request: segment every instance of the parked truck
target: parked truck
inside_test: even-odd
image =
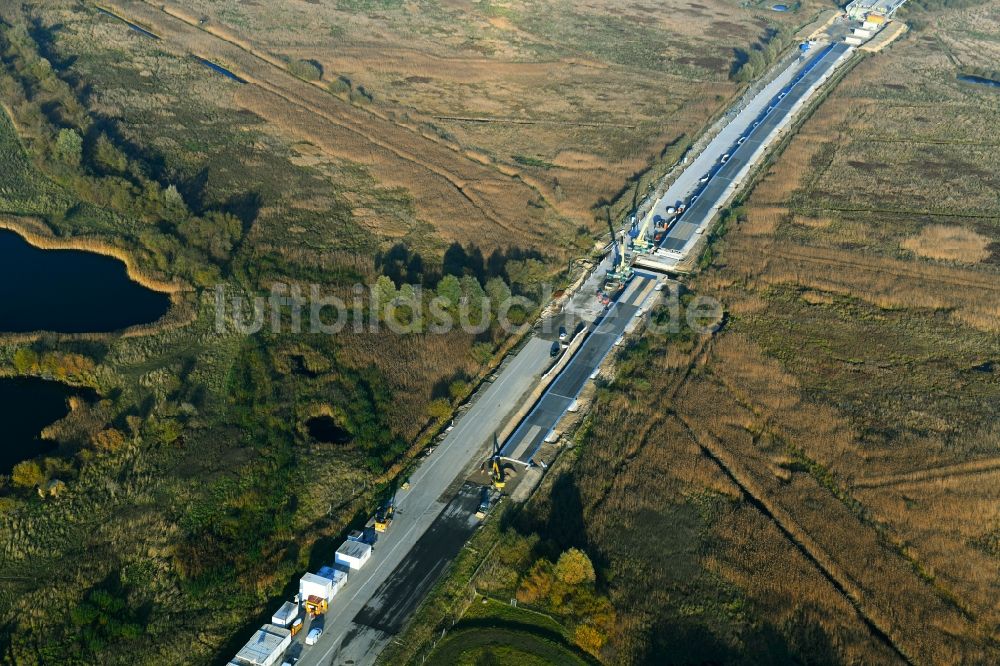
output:
[[[393,499],[388,499],[376,512],[374,518],[374,527],[377,532],[383,533],[387,531],[394,517],[395,507]]]

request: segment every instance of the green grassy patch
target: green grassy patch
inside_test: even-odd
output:
[[[524,666],[584,666],[592,662],[582,658],[568,648],[524,630],[494,627],[475,627],[456,630],[448,635],[431,654],[425,663],[434,666],[480,666],[486,664],[518,664]]]

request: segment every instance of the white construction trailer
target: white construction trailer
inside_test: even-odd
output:
[[[372,552],[372,547],[368,544],[356,541],[348,540],[341,545],[336,552],[336,564],[345,566],[356,570],[361,568],[368,560],[371,556]]]
[[[291,643],[291,634],[288,629],[270,624],[265,624],[257,631],[251,639],[237,654],[233,661],[242,666],[272,666],[279,661]]]

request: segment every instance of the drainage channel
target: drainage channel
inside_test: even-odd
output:
[[[160,40],[160,37],[154,33],[106,9],[101,7],[97,7],[98,13],[114,18],[126,24],[130,29],[143,35],[156,40]]]
[[[200,63],[216,72],[221,74],[226,77],[241,84],[247,84],[246,80],[240,77],[231,71],[221,66],[216,63],[196,55],[191,56]]]

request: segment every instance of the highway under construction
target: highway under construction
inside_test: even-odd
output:
[[[293,645],[289,652],[301,655],[302,666],[336,664],[369,665],[396,635],[475,530],[484,511],[483,482],[505,490],[507,470],[518,473],[526,484],[540,477],[539,448],[558,437],[558,425],[623,336],[642,322],[642,316],[662,293],[656,285],[695,249],[720,209],[725,206],[794,115],[852,51],[845,45],[812,44],[734,117],[649,208],[640,222],[613,234],[609,253],[561,306],[559,316],[570,311],[581,320],[573,335],[551,335],[551,329],[535,331],[476,394],[432,453],[412,473],[407,484],[396,492],[388,521],[382,506],[382,528],[367,565],[351,571],[349,580],[328,607],[321,634],[309,646]],[[470,482],[485,464],[488,476],[478,485]]]

